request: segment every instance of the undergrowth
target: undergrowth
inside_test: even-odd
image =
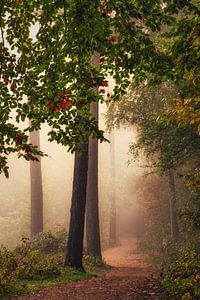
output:
[[[186,241],[186,240],[179,241],[178,243],[169,238],[164,244],[160,244],[160,248],[156,243],[153,242],[146,247],[144,241],[142,241],[141,246],[142,250],[149,253],[148,258],[148,263],[152,265],[156,266],[161,270],[160,285],[161,295],[162,299],[167,300],[196,300],[200,299],[200,258],[199,245],[194,243],[190,240]]]
[[[86,255],[84,257],[84,265],[87,272],[86,274],[77,271],[69,267],[64,267],[64,253],[66,242],[67,233],[64,231],[59,231],[54,234],[49,232],[40,234],[31,240],[24,238],[22,240],[22,244],[12,251],[3,246],[0,247],[0,300],[11,294],[17,294],[26,293],[39,290],[46,287],[62,282],[75,280],[86,279],[96,274],[97,271],[100,266],[100,262],[97,258]]]

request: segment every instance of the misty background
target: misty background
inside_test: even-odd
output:
[[[68,229],[70,212],[73,174],[74,155],[67,152],[67,148],[52,142],[48,142],[48,127],[43,124],[40,134],[40,149],[49,156],[41,158],[42,166],[43,196],[44,206],[44,231],[54,231],[60,229]],[[23,236],[30,237],[30,162],[23,159],[18,159],[16,155],[10,155],[9,159],[10,175],[9,180],[2,176],[0,177],[0,197],[1,201],[0,218],[0,244],[4,244],[10,247],[15,247],[20,241]],[[136,138],[136,133],[133,128],[121,128],[114,131],[114,153],[115,193],[118,222],[117,227],[123,232],[123,226],[118,223],[132,218],[137,201],[135,193],[135,182],[142,176],[143,170],[136,161],[128,165],[129,155],[129,143],[134,142]],[[99,143],[99,196],[101,233],[106,240],[109,224],[110,200],[111,186],[114,186],[111,182],[111,165],[113,162],[111,150],[112,145],[109,142]],[[106,109],[105,105],[100,105],[100,128],[105,130],[104,116]],[[110,139],[109,133],[105,133],[106,137]]]

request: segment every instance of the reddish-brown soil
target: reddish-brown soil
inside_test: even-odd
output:
[[[136,247],[136,240],[132,238],[126,238],[121,241],[119,246],[104,251],[103,255],[105,260],[112,268],[108,271],[98,277],[94,277],[88,280],[84,280],[76,282],[71,282],[54,286],[50,288],[43,289],[42,291],[15,298],[15,300],[34,300],[38,299],[45,300],[73,300],[77,299],[92,300],[102,300],[111,299],[116,300],[120,299],[125,300],[159,300],[158,290],[156,286],[158,276],[158,272],[154,269],[146,265],[144,261],[146,255],[140,254],[135,254],[134,250]]]

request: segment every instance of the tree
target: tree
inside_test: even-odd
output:
[[[139,151],[142,150],[149,162],[149,166],[156,168],[161,172],[165,173],[169,170],[176,169],[183,164],[189,159],[197,157],[199,152],[199,136],[196,130],[193,126],[179,126],[175,123],[166,123],[165,119],[167,110],[167,107],[171,101],[179,96],[179,92],[175,85],[169,81],[164,83],[163,83],[158,87],[151,88],[145,84],[137,87],[133,84],[130,88],[128,94],[117,103],[111,103],[110,107],[107,114],[107,123],[108,127],[119,126],[120,124],[128,126],[135,126],[138,131],[138,136],[137,143],[133,144],[130,149],[136,157],[140,154]]]
[[[41,157],[39,156],[37,157],[38,161],[36,162],[31,160],[30,163],[30,168],[31,190],[31,237],[33,237],[38,234],[38,233],[43,232],[43,199],[42,180],[41,161]],[[40,149],[40,136],[39,131],[33,131],[35,132],[30,132],[30,143],[38,147],[36,148]]]
[[[135,184],[136,184],[135,195],[136,193],[137,202],[143,217],[143,222],[144,230],[140,234],[139,239],[142,243],[143,248],[145,246],[148,251],[149,249],[151,253],[160,249],[162,252],[166,244],[166,240],[171,236],[170,218],[169,203],[169,195],[170,197],[169,188],[169,184],[166,176],[161,176],[158,174],[151,174],[151,176],[145,176],[139,177]]]
[[[114,131],[111,131],[110,136],[110,180],[110,224],[109,233],[110,245],[112,246],[116,245],[116,233],[117,235],[116,228],[117,230],[116,221],[116,187],[115,183],[116,179],[115,168],[115,144]]]
[[[171,171],[168,176],[169,176],[169,184],[170,194],[171,194],[169,198],[170,210],[170,221],[171,227],[170,225],[171,230],[171,234],[174,239],[178,240],[179,236],[179,229],[177,217],[177,213],[176,204],[177,206],[175,184],[174,172],[172,171]]]
[[[198,157],[199,153],[200,138],[197,132],[193,126],[178,126],[175,124],[170,124],[165,122],[166,106],[177,96],[178,90],[170,81],[162,84],[159,88],[148,88],[147,86],[143,85],[139,87],[131,87],[129,92],[125,98],[118,102],[111,105],[107,115],[107,121],[109,126],[119,125],[122,124],[135,126],[138,130],[138,135],[137,142],[132,144],[130,148],[134,157],[137,158],[143,152],[147,160],[147,166],[155,172],[156,170],[163,175],[168,175],[170,192],[169,198],[170,216],[171,232],[173,237],[178,238],[179,233],[176,209],[176,195],[174,177],[174,171],[177,170],[188,162]],[[164,116],[164,122],[162,116]]]
[[[99,212],[99,207],[98,202],[99,204],[98,193],[98,139],[89,138],[88,160],[89,158],[88,165],[87,188],[86,212],[86,233],[87,253],[93,256],[99,257],[101,260],[101,248],[100,235]],[[98,103],[91,103],[91,111],[96,121],[98,122],[99,113],[98,112]]]
[[[82,145],[82,153],[75,153],[74,172],[74,176],[72,198],[71,211],[70,220],[69,235],[67,244],[67,248],[65,261],[65,265],[69,265],[78,269],[79,270],[84,272],[83,263],[82,265],[83,247],[84,226],[85,216],[86,195],[87,181],[88,158],[88,143]]]

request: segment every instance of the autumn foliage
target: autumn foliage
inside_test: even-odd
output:
[[[71,100],[71,92],[66,90],[65,90],[61,92],[59,96],[59,100],[54,103],[49,103],[48,105],[48,109],[51,111],[55,112],[59,112],[63,110],[68,110],[71,106],[72,105]]]

